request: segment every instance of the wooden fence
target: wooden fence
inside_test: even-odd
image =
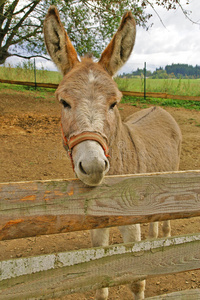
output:
[[[48,234],[139,223],[189,217],[200,216],[200,171],[142,174],[106,177],[102,185],[94,188],[87,187],[78,180],[62,180],[7,183],[0,183],[0,240],[13,239]],[[19,258],[0,261],[0,299],[41,299],[58,298],[71,293],[80,292],[107,286],[113,286],[127,283],[134,280],[145,279],[155,276],[200,269],[200,233],[150,240],[127,244],[122,244],[51,254],[25,258]],[[186,291],[178,292],[162,297],[162,299],[200,299],[200,289]]]
[[[20,85],[30,86],[35,87],[35,86],[39,87],[50,88],[57,89],[58,85],[58,84],[47,83],[43,83],[27,82],[20,81],[8,80],[0,79],[0,82],[3,83],[13,84]]]
[[[200,97],[195,96],[191,96],[175,95],[164,93],[158,93],[150,92],[146,92],[146,97],[155,98],[171,99],[182,100],[199,101],[200,101]],[[124,91],[122,91],[123,95],[132,96],[140,97],[144,97],[144,93],[142,92]]]
[[[191,96],[173,95],[165,93],[157,93],[151,92],[147,92],[145,93],[146,97],[159,98],[168,99],[185,100],[196,101],[200,101],[200,97],[195,96]],[[35,86],[40,87],[57,89],[58,85],[58,84],[47,83],[43,83],[25,82],[20,81],[6,80],[0,79],[0,82],[3,83],[14,84],[19,85],[23,85],[35,87]],[[139,97],[144,97],[144,92],[125,91],[121,91],[123,95]]]

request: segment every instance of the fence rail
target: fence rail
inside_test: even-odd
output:
[[[200,101],[200,97],[195,96],[191,96],[173,95],[165,93],[158,93],[150,92],[146,92],[146,97],[159,98],[168,99],[185,100],[196,101]],[[144,93],[142,92],[125,91],[121,91],[123,95],[132,96],[140,97],[144,97]]]
[[[18,238],[29,236],[81,230],[149,222],[180,218],[185,218],[200,215],[200,171],[183,172],[179,172],[136,175],[113,176],[109,176],[105,178],[104,184],[94,189],[86,186],[78,180],[35,181],[31,182],[5,183],[0,183],[0,201],[1,205],[0,216],[0,240]]]
[[[121,91],[123,95],[141,97],[146,97],[159,98],[168,99],[185,100],[196,101],[200,101],[200,97],[195,96],[191,96],[173,95],[165,93],[143,92],[125,91]],[[47,83],[43,83],[25,82],[20,81],[6,80],[0,79],[0,82],[3,83],[14,84],[19,85],[23,85],[35,87],[37,86],[38,87],[50,88],[57,89],[58,85],[58,84]]]
[[[195,289],[193,290],[186,290],[175,292],[168,294],[163,294],[159,296],[150,297],[145,300],[149,300],[182,300],[199,300],[200,298],[200,289]]]
[[[83,292],[101,287],[114,286],[122,284],[126,284],[132,281],[147,279],[155,276],[176,273],[191,270],[200,269],[200,234],[183,236],[126,244],[72,251],[63,253],[59,253],[27,258],[13,259],[0,262],[0,269],[2,270],[0,276],[0,287],[2,290],[0,294],[0,300],[13,299],[40,299],[44,299],[60,297],[77,292]]]
[[[58,84],[47,83],[43,83],[27,82],[20,81],[8,80],[0,79],[0,82],[3,83],[14,84],[19,85],[23,85],[35,87],[35,86],[39,87],[50,88],[57,89],[58,85]]]
[[[200,170],[196,171],[190,171],[114,176],[106,177],[105,181],[101,186],[93,188],[86,187],[78,180],[56,180],[10,183],[0,183],[0,239],[9,239],[35,235],[105,227],[178,218],[183,218],[200,215]],[[41,299],[58,298],[68,294],[85,291],[102,287],[124,284],[136,280],[147,279],[151,277],[200,269],[200,233],[187,235],[110,246],[77,250],[67,252],[6,260],[0,260],[0,300],[13,299]],[[199,299],[200,289],[194,291],[179,292],[176,299]]]

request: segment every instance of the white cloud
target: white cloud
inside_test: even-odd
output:
[[[165,28],[161,23],[158,17],[153,12],[153,17],[149,20],[155,24],[146,32],[145,29],[137,27],[136,43],[132,54],[129,60],[120,72],[129,72],[137,68],[137,67],[142,68],[146,60],[147,64],[147,68],[152,69],[174,63],[183,63],[195,65],[200,65],[200,26],[195,24],[188,20],[180,9],[171,11],[167,11],[160,7],[158,7],[157,11],[165,26]],[[185,5],[184,8],[191,11],[190,18],[194,21],[200,21],[200,0],[191,0],[189,5]],[[183,3],[184,1],[179,1]]]
[[[161,23],[159,19],[154,12],[149,10],[153,15],[149,22],[155,24],[147,32],[144,28],[137,27],[136,43],[132,54],[129,60],[119,73],[130,72],[138,68],[143,68],[145,61],[147,64],[147,68],[152,70],[161,66],[174,63],[183,63],[195,65],[200,65],[200,26],[192,23],[185,17],[181,9],[168,11],[160,7],[156,9],[164,24],[165,24],[165,28]],[[195,21],[200,21],[200,0],[190,0],[190,4],[183,7],[192,12],[189,17]],[[36,64],[37,68],[40,68],[42,63],[44,68],[51,70],[57,70],[55,66],[52,62],[47,61],[36,58]],[[14,64],[20,60],[15,57],[13,58],[7,59],[7,62],[11,62]],[[180,0],[181,3],[185,3],[185,0]]]

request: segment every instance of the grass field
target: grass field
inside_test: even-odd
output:
[[[200,79],[155,79],[147,78],[147,92],[157,92],[166,93],[174,95],[200,96]],[[121,102],[128,102],[135,106],[139,105],[144,107],[148,104],[166,106],[180,107],[184,107],[190,109],[200,110],[200,101],[189,101],[166,99],[162,99],[148,98],[145,100],[141,98],[132,97],[128,96],[124,96]],[[27,81],[34,82],[34,70],[33,65],[28,65],[24,64],[23,66],[19,66],[14,69],[11,65],[6,67],[0,67],[0,79],[13,80]],[[119,89],[123,91],[129,91],[144,92],[144,80],[138,77],[132,78],[122,78],[116,77],[115,80],[118,85]],[[46,83],[53,83],[57,84],[62,80],[62,76],[59,72],[55,72],[46,70],[36,70],[36,76],[37,82]],[[25,90],[34,90],[33,87],[11,85],[7,84],[1,84],[0,89],[8,88],[22,91]],[[46,93],[44,88],[36,88],[42,93]],[[49,92],[52,91],[48,89]]]
[[[146,89],[147,92],[157,92],[166,93],[174,95],[198,96],[200,96],[200,79],[155,79],[147,78],[146,83],[147,86]],[[116,78],[115,80],[117,83],[120,90],[127,91],[132,91],[143,92],[144,90],[144,80],[140,78]]]
[[[32,64],[23,64],[25,65],[20,65],[14,68],[11,64],[6,67],[0,67],[0,79],[11,80],[15,80],[31,82],[35,82],[35,79],[34,68]],[[62,78],[62,76],[59,72],[44,70],[36,70],[36,82],[45,83],[54,83],[56,84],[60,82]]]
[[[166,93],[174,95],[199,96],[200,96],[200,79],[155,79],[147,78],[147,92],[157,92]],[[0,67],[0,79],[13,80],[27,81],[34,82],[34,65],[30,63],[25,63],[14,68],[11,64],[6,67]],[[132,78],[122,78],[116,77],[115,80],[118,85],[119,89],[125,91],[129,91],[144,92],[144,82],[143,78],[138,77]],[[61,81],[62,75],[58,72],[51,71],[45,70],[36,70],[36,81],[42,83],[53,83],[57,84]]]
[[[186,109],[192,109],[200,111],[200,101],[182,100],[170,99],[152,98],[148,98],[148,96],[145,100],[142,98],[135,97],[129,96],[123,96],[122,100],[120,101],[123,103],[129,103],[134,106],[138,106],[142,108],[146,108],[150,105],[155,105],[166,107],[182,107]]]

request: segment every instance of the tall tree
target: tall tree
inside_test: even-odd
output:
[[[135,16],[137,23],[142,26],[147,27],[147,23],[151,15],[146,13],[146,8],[150,6],[155,10],[156,5],[162,6],[168,10],[182,7],[179,0],[157,0],[155,1],[141,0],[87,0],[0,0],[0,64],[4,63],[7,58],[13,55],[28,58],[35,56],[43,56],[46,54],[43,39],[42,30],[44,17],[50,5],[55,4],[60,12],[62,20],[65,20],[65,26],[67,31],[79,54],[81,55],[86,52],[91,52],[97,57],[118,26],[120,19],[125,10],[132,10]],[[186,4],[191,0],[184,0]]]

